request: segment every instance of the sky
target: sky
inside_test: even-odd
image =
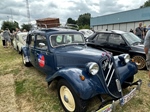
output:
[[[65,24],[68,18],[73,18],[71,19],[77,20],[80,14],[90,13],[91,15],[91,17],[95,17],[110,14],[125,11],[134,9],[138,8],[145,3],[146,0],[0,0],[0,28],[3,21],[16,21],[20,24],[18,25],[27,24],[29,21],[29,19],[27,15],[27,9],[26,1],[28,1],[28,4],[30,16],[30,23],[35,23],[35,20],[43,18],[49,18],[47,17],[54,18],[58,18],[60,19],[60,23]]]

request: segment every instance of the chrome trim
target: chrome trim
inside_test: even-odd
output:
[[[111,74],[111,76],[107,85],[108,88],[109,85],[111,80],[115,70],[114,68]]]
[[[108,66],[109,70],[106,76],[105,81],[106,81],[111,70],[113,63],[112,63],[108,65],[109,67]]]
[[[118,91],[121,92],[122,92],[122,90],[120,82],[117,78],[116,80],[116,83]]]

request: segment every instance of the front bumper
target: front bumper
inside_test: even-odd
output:
[[[142,80],[140,78],[139,80],[133,83],[132,85],[138,85],[133,89],[129,92],[129,93],[115,101],[113,99],[112,103],[107,105],[102,108],[101,108],[95,112],[110,112],[115,111],[116,106],[120,104],[120,106],[123,106],[125,104],[136,95],[137,89],[139,91],[142,84]]]

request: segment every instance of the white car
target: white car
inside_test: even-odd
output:
[[[25,45],[26,44],[26,40],[28,32],[22,32],[18,33],[15,37],[13,41],[13,45],[14,49],[15,49],[20,53],[22,53],[22,49]]]
[[[84,37],[86,38],[90,36],[94,33],[92,30],[88,29],[80,29],[79,32],[83,33]]]

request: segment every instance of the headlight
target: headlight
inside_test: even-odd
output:
[[[121,60],[120,61],[127,63],[130,61],[130,55],[128,54],[122,54],[117,57]]]
[[[87,64],[87,68],[88,72],[92,75],[96,75],[98,73],[99,69],[99,65],[98,64],[94,62],[91,62]]]
[[[126,63],[128,63],[130,60],[130,55],[129,54],[125,54],[124,58]]]

